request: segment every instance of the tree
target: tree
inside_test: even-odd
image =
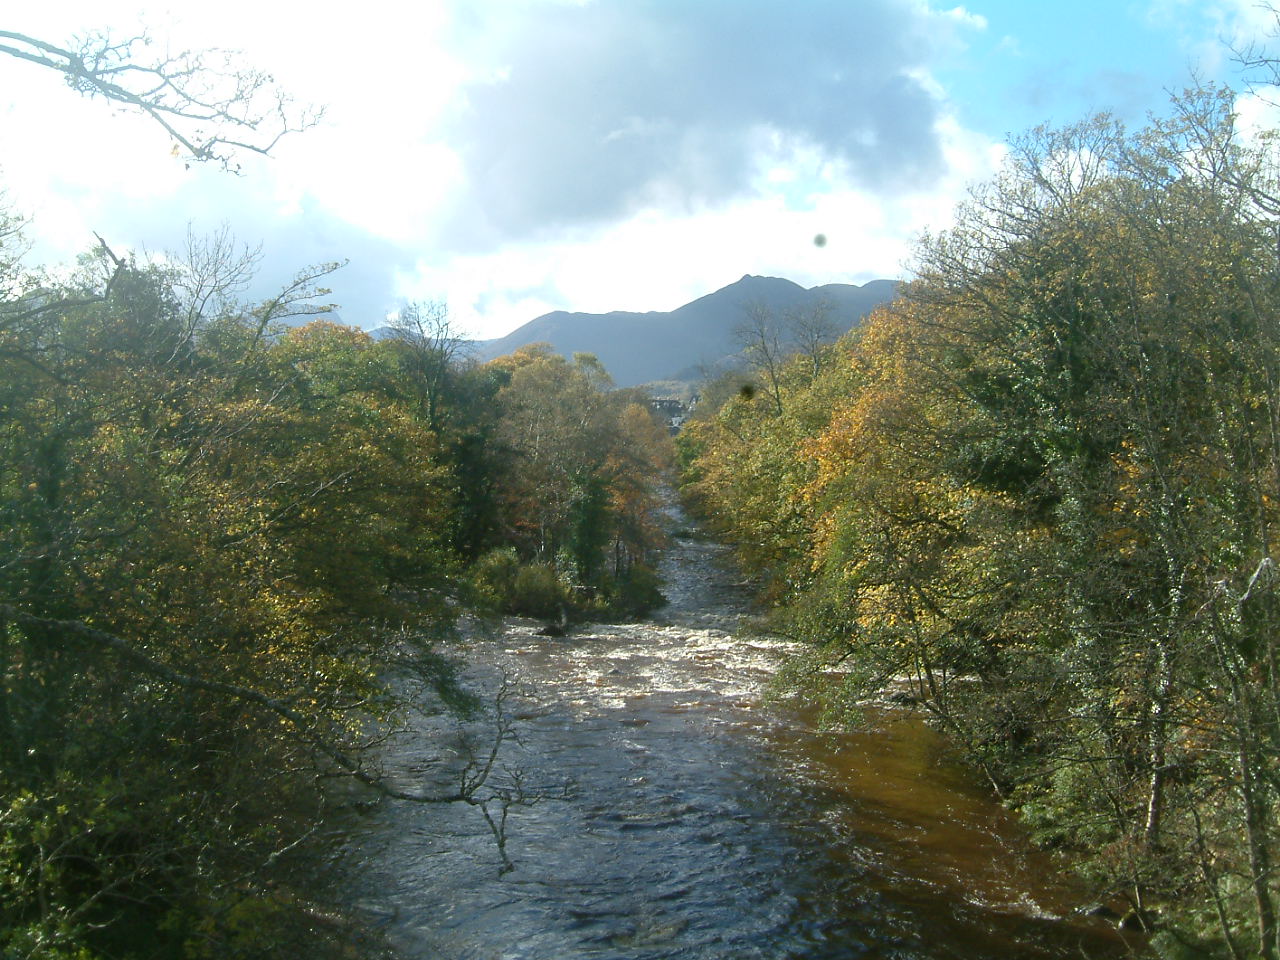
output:
[[[418,391],[425,402],[425,414],[428,427],[434,431],[440,431],[441,406],[448,379],[455,371],[458,359],[464,354],[465,342],[451,321],[446,303],[440,301],[426,303],[409,303],[400,309],[390,323],[390,328],[396,340],[404,345],[406,367],[418,381]]]
[[[495,398],[494,442],[511,457],[498,482],[507,545],[516,548],[511,561],[525,564],[523,571],[508,570],[500,578],[522,577],[530,599],[524,611],[553,616],[558,606],[607,612],[611,604],[635,614],[657,600],[649,568],[651,553],[662,538],[655,476],[671,461],[671,438],[631,391],[614,391],[606,370],[592,354],[578,354],[569,362],[545,344],[532,344],[482,367],[505,380]]]
[[[796,308],[788,313],[787,322],[796,354],[808,360],[812,377],[816,378],[822,371],[832,351],[832,346],[842,333],[832,316],[832,309],[829,301],[823,300],[807,308]]]
[[[783,365],[790,352],[787,336],[781,321],[768,307],[761,303],[753,303],[746,306],[746,317],[733,329],[734,337],[750,367],[760,380],[774,410],[779,416],[783,411],[781,375]]]
[[[815,651],[793,670],[807,692],[838,708],[854,707],[892,681],[953,734],[1044,840],[1071,851],[1102,892],[1129,898],[1137,921],[1192,943],[1210,939],[1231,956],[1280,956],[1276,878],[1280,757],[1275,558],[1280,480],[1280,352],[1273,141],[1241,142],[1228,91],[1206,89],[1177,98],[1172,116],[1132,135],[1104,116],[1060,129],[1038,129],[1014,142],[1008,168],[959,211],[955,227],[921,244],[916,276],[900,301],[876,314],[802,390],[785,362],[770,364],[771,410],[739,395],[689,429],[693,487],[765,577],[781,629],[812,640]]]
[[[237,169],[236,156],[242,152],[268,154],[285,135],[308,129],[320,121],[322,110],[296,107],[291,98],[276,87],[270,74],[241,65],[231,52],[215,50],[165,53],[152,57],[145,56],[153,41],[145,33],[118,40],[106,31],[88,34],[63,47],[22,33],[0,30],[0,53],[61,73],[71,89],[89,98],[99,97],[139,112],[153,120],[173,139],[175,151],[181,150],[191,161],[212,161],[228,169]]]
[[[53,956],[128,956],[145,937],[158,956],[292,956],[341,944],[340,928],[308,920],[309,899],[318,896],[318,828],[345,793],[331,784],[355,781],[385,796],[420,802],[518,802],[491,765],[463,762],[462,787],[433,794],[395,788],[382,777],[374,750],[406,705],[391,677],[417,692],[446,691],[448,671],[432,646],[452,620],[459,571],[449,543],[453,475],[392,345],[323,321],[286,332],[277,318],[304,314],[320,271],[307,271],[258,308],[233,304],[232,294],[252,258],[223,239],[195,245],[194,267],[139,265],[100,248],[64,286],[12,280],[18,297],[0,303],[0,844],[0,953]]]

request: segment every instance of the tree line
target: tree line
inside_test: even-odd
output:
[[[237,301],[256,259],[224,235],[193,240],[185,254],[150,263],[118,256],[103,242],[70,272],[22,268],[21,218],[7,212],[0,229],[0,953],[7,957],[75,958],[351,956],[357,927],[330,905],[328,828],[336,813],[385,796],[424,803],[508,801],[482,762],[460,770],[457,789],[434,794],[387,782],[377,765],[378,742],[405,717],[416,690],[460,711],[478,709],[452,681],[447,644],[463,614],[510,611],[555,618],[639,611],[659,599],[650,561],[660,541],[658,476],[669,456],[670,438],[635,392],[614,390],[593,357],[566,360],[538,346],[481,366],[468,360],[440,305],[412,305],[382,340],[324,319],[327,265],[304,271],[267,302],[250,306]]]
[[[1164,956],[1278,957],[1276,860],[1280,855],[1280,602],[1276,547],[1280,512],[1280,172],[1273,133],[1244,137],[1226,89],[1197,89],[1176,98],[1169,117],[1132,132],[1106,116],[1017,138],[1001,175],[975,190],[950,229],[921,241],[913,278],[900,298],[833,346],[816,346],[703,406],[679,439],[685,490],[760,580],[774,629],[807,641],[809,652],[788,669],[792,692],[823,703],[834,721],[851,719],[892,690],[944,727],[1046,846],[1062,851],[1105,903],[1121,904]]]

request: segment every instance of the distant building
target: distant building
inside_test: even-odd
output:
[[[689,414],[692,405],[676,397],[654,397],[649,400],[651,409],[665,419],[672,433],[677,433]]]

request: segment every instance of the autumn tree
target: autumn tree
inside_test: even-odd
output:
[[[15,277],[0,314],[0,517],[0,873],[7,893],[0,904],[0,943],[15,956],[119,956],[146,939],[162,956],[285,956],[341,944],[340,925],[307,921],[319,826],[340,794],[327,785],[352,780],[382,795],[407,795],[383,782],[370,750],[402,705],[386,678],[419,669],[422,690],[444,675],[431,646],[453,616],[458,567],[449,541],[452,479],[438,439],[405,393],[410,385],[394,351],[359,332],[322,322],[286,332],[277,319],[306,314],[319,271],[304,271],[277,296],[252,309],[228,298],[246,262],[242,256],[208,256],[216,243],[191,267],[141,265],[100,248],[68,286]],[[467,791],[416,800],[470,802],[483,780],[470,777]]]
[[[511,467],[500,480],[508,543],[524,563],[536,563],[546,581],[538,592],[554,599],[533,604],[546,616],[562,600],[554,600],[556,590],[576,591],[584,601],[594,595],[605,602],[641,579],[651,586],[634,596],[646,595],[641,607],[657,599],[648,573],[653,549],[660,540],[658,485],[670,457],[670,439],[658,426],[653,414],[627,391],[614,391],[607,373],[594,356],[581,354],[568,361],[543,344],[533,344],[486,365],[505,380],[495,399],[498,418],[493,440],[512,457]],[[536,575],[530,569],[522,575],[529,581]]]
[[[1270,140],[1245,143],[1235,129],[1230,92],[1208,89],[1179,97],[1170,117],[1132,135],[1107,117],[1030,133],[1012,143],[1009,166],[958,212],[956,226],[922,243],[915,279],[900,302],[876,314],[814,383],[841,382],[791,443],[778,445],[798,393],[769,395],[766,416],[741,394],[692,428],[692,487],[771,585],[779,629],[814,639],[814,653],[793,669],[804,690],[843,710],[894,684],[949,731],[1046,841],[1070,850],[1103,893],[1127,897],[1135,920],[1186,940],[1208,936],[1230,955],[1276,956],[1275,819],[1274,533],[1278,451],[1274,172]],[[788,516],[797,532],[782,538],[772,531]],[[776,451],[768,465],[752,461],[770,445]]]

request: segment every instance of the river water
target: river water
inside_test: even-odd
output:
[[[360,822],[351,842],[362,862],[359,906],[405,956],[417,960],[645,960],[661,958],[1100,958],[1128,956],[1129,948],[1107,924],[1075,914],[1085,895],[1066,881],[968,774],[949,759],[945,744],[915,717],[887,716],[875,729],[835,736],[817,731],[801,711],[766,700],[763,688],[789,647],[740,631],[750,598],[725,565],[718,545],[677,537],[663,564],[669,603],[650,623],[580,627],[563,639],[537,636],[538,623],[517,620],[465,644],[469,684],[486,696],[509,683],[504,709],[511,726],[490,784],[512,789],[517,779],[533,804],[509,807],[505,851],[515,868],[506,872],[493,833],[478,807],[384,803]],[[445,788],[457,774],[456,748],[467,741],[482,759],[494,725],[484,718],[461,726],[444,712],[426,715],[388,748],[387,767],[402,786]],[[497,824],[501,804],[488,806]]]

